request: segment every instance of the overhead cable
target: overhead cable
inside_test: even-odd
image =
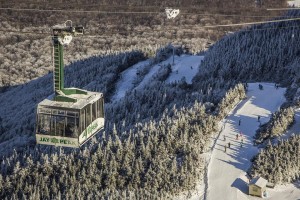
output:
[[[300,20],[300,18],[289,18],[289,19],[273,20],[267,21],[251,22],[244,23],[230,24],[214,25],[203,26],[204,28],[208,28],[225,27],[231,27],[238,26],[253,25],[260,24],[271,23],[284,22],[289,21],[293,21]]]
[[[5,8],[1,7],[0,10],[20,11],[25,11],[44,12],[54,12],[83,13],[88,13],[107,14],[165,14],[165,12],[161,12],[145,11],[115,11],[95,10],[78,10],[58,9],[42,9],[22,8]],[[179,14],[184,15],[189,15],[208,16],[228,17],[234,17],[253,18],[265,18],[274,17],[276,16],[264,15],[247,15],[227,14],[210,14],[200,13],[182,12]]]
[[[271,8],[265,9],[268,11],[275,11],[290,10],[300,10],[300,7],[290,7],[286,8]]]
[[[138,31],[134,31],[133,29],[133,32],[129,31],[120,31],[104,33],[98,33],[88,34],[83,37],[77,37],[77,39],[92,38],[111,37],[112,35],[121,34],[119,35],[125,34],[129,34],[124,37],[128,37],[131,35],[130,34],[138,32],[141,33],[149,33],[150,31],[157,32],[161,32],[165,33],[166,31],[179,31],[175,29],[153,29],[154,30]],[[48,33],[44,32],[44,33],[35,32],[31,31],[25,31],[7,30],[0,30],[0,32],[7,33],[12,33],[18,35],[23,35],[21,34],[28,35],[44,35],[48,37],[52,37],[50,32]],[[239,30],[236,32],[250,32],[255,31],[274,30],[287,29],[294,28],[292,29],[299,28],[300,28],[300,24],[299,26],[286,26],[282,27],[262,28],[255,28]],[[190,29],[182,29],[180,30],[184,32],[180,32],[179,34],[194,34],[200,33],[200,30],[194,31],[190,31]]]
[[[109,11],[93,10],[89,11],[85,10],[70,10],[64,9],[66,10],[60,9],[40,9],[22,8],[0,8],[0,10],[4,10],[21,11],[28,11],[45,12],[65,12],[82,13],[92,13],[109,14],[155,14],[164,13],[162,12],[153,12],[143,11],[139,12],[129,11]]]

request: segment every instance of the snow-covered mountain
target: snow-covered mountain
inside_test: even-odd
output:
[[[174,66],[171,55],[174,50],[170,46],[158,52],[154,59],[148,60],[142,52],[130,52],[91,58],[75,62],[66,69],[66,85],[104,93],[106,97],[106,120],[105,129],[80,149],[75,149],[35,146],[34,139],[35,110],[37,103],[52,93],[52,79],[50,74],[23,85],[12,88],[0,95],[0,149],[1,155],[0,198],[49,199],[92,199],[96,198],[111,199],[168,199],[183,195],[185,199],[190,197],[198,182],[205,181],[206,163],[204,153],[208,151],[211,139],[218,130],[218,125],[246,95],[246,85],[241,83],[256,81],[274,81],[287,87],[287,101],[292,104],[293,97],[297,90],[300,76],[298,64],[298,30],[282,28],[299,25],[296,21],[256,26],[225,37],[215,44],[204,56],[183,55],[181,50],[176,51]],[[262,111],[274,111],[283,101],[277,100],[270,103],[263,101],[264,105],[256,104]],[[241,112],[245,118],[253,111],[249,108]],[[289,13],[288,16],[297,16],[297,13]],[[272,98],[282,98],[282,93]],[[254,129],[245,129],[253,134]],[[251,99],[249,107],[253,103],[256,99]],[[248,156],[245,163],[249,164]]]
[[[248,28],[243,29],[220,40],[207,52],[202,64],[201,71],[194,80],[202,84],[203,79],[218,79],[225,82],[232,81],[267,81],[280,83],[287,86],[299,83],[300,72],[298,67],[300,51],[299,49],[300,41],[299,29],[292,27],[298,27],[300,23],[298,20],[290,21],[275,23],[270,23],[252,26]],[[292,10],[287,13],[283,18],[288,18],[299,17],[300,11]],[[208,81],[210,84],[212,81]]]

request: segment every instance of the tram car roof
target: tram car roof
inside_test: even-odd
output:
[[[77,99],[77,102],[68,102],[54,101],[54,94],[51,95],[38,104],[40,106],[51,107],[64,108],[77,109],[81,109],[85,107],[88,104],[94,103],[96,101],[100,98],[103,97],[103,94],[98,92],[94,92],[83,90],[88,94],[72,94],[67,96]]]

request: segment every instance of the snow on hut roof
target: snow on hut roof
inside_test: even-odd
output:
[[[253,184],[261,188],[265,187],[267,185],[268,181],[265,179],[261,177],[255,177],[257,178],[253,178],[250,182],[249,184]]]

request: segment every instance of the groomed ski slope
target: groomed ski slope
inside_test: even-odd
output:
[[[174,65],[172,65],[173,61],[173,56],[170,57],[166,60],[160,63],[153,65],[150,70],[145,76],[141,83],[134,88],[133,82],[136,77],[136,73],[138,69],[142,69],[152,61],[148,60],[140,62],[126,70],[122,73],[121,78],[118,82],[116,87],[116,91],[111,100],[117,100],[124,97],[127,91],[130,91],[134,89],[142,89],[150,82],[152,78],[158,71],[161,66],[166,66],[171,63],[172,67],[172,71],[170,75],[165,82],[170,83],[176,81],[180,81],[184,76],[187,83],[191,83],[193,78],[198,71],[201,60],[203,60],[204,56],[198,56],[183,54],[183,55],[174,57]]]
[[[112,100],[116,100],[124,97],[127,91],[129,91],[133,89],[134,88],[134,84],[133,83],[136,76],[136,74],[139,69],[143,69],[146,66],[150,64],[150,60],[146,60],[144,61],[138,62],[138,63],[129,68],[123,72],[122,72],[120,81],[118,81],[116,88],[116,92],[112,98]]]
[[[246,172],[251,165],[251,158],[259,152],[258,148],[252,145],[252,141],[259,124],[256,116],[261,115],[261,122],[263,123],[268,121],[271,113],[275,112],[285,100],[284,95],[285,89],[281,88],[276,90],[273,84],[266,83],[262,84],[264,89],[259,91],[258,87],[258,83],[251,83],[247,93],[247,98],[239,104],[225,120],[222,132],[215,139],[216,141],[212,153],[208,169],[208,186],[204,196],[209,200],[232,200],[255,199],[259,199],[261,198],[253,197],[248,195],[248,180],[246,176]],[[265,199],[276,200],[295,200],[300,198],[300,188],[290,183],[289,185],[276,187],[273,189],[268,189],[269,197]],[[237,141],[236,136],[242,131],[244,144],[241,148],[241,136]],[[226,144],[228,147],[228,142],[231,142],[231,147],[224,152]],[[237,124],[241,118],[241,125]],[[226,141],[224,141],[224,136],[226,137]]]

